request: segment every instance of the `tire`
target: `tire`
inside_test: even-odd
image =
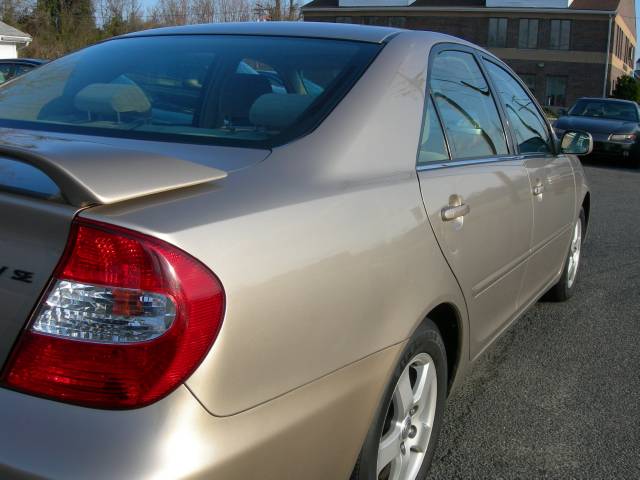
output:
[[[439,330],[431,320],[427,319],[413,335],[403,352],[386,389],[372,425],[368,433],[350,480],[422,480],[426,478],[436,447],[445,408],[447,389],[447,363],[446,350]],[[384,444],[384,457],[393,459],[388,463],[380,457],[382,470],[378,472],[379,454]],[[407,381],[412,395],[407,395]]]
[[[584,209],[581,209],[579,217],[574,227],[572,241],[564,265],[563,273],[560,279],[556,285],[550,289],[545,298],[551,301],[560,302],[566,301],[573,296],[576,286],[579,273],[580,262],[586,224],[586,219]],[[577,261],[575,256],[577,251]],[[579,234],[579,238],[575,237]],[[575,267],[575,271],[571,270]]]

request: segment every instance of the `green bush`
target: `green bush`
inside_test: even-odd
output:
[[[636,101],[636,102],[640,101],[640,83],[634,78],[625,74],[624,76],[619,77],[616,83],[616,86],[612,94],[613,98]]]

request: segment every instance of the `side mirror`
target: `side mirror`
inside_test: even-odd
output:
[[[561,140],[561,152],[565,154],[582,155],[587,155],[592,153],[594,145],[592,136],[590,133],[578,131],[566,131]]]

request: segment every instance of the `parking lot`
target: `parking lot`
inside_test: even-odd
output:
[[[466,478],[549,478],[640,479],[640,172],[609,166],[600,161],[588,164],[586,171],[592,187],[592,209],[589,237],[585,246],[577,295],[566,304],[539,303],[513,327],[478,363],[464,384],[450,400],[431,476],[437,479]]]

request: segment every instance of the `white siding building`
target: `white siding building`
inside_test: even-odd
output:
[[[12,59],[18,57],[18,49],[29,45],[32,39],[29,35],[21,31],[2,22],[0,22],[0,59]]]

